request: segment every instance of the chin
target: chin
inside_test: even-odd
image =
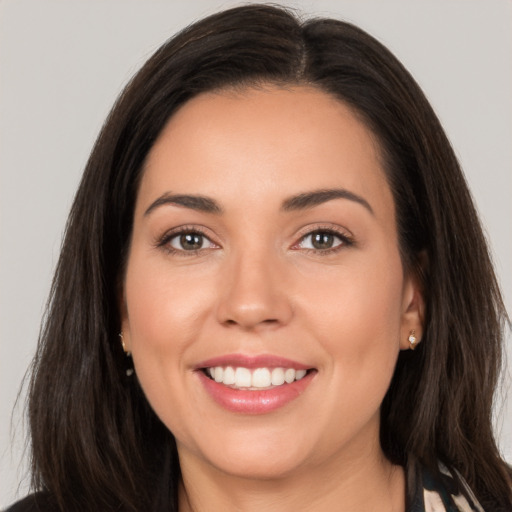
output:
[[[223,458],[220,460],[213,460],[209,462],[220,471],[233,477],[250,480],[277,480],[285,478],[299,471],[305,463],[305,460],[285,456],[281,453],[275,453],[263,454],[260,453],[256,454],[252,454],[246,457],[238,458]]]
[[[194,448],[195,458],[202,460],[212,467],[225,474],[245,479],[258,480],[270,480],[284,478],[307,464],[308,454],[314,453],[314,444],[296,435],[291,437],[288,429],[284,432],[272,432],[268,427],[258,433],[253,429],[240,430],[235,433],[231,431],[229,437],[221,436],[214,436],[202,439],[200,444]],[[188,449],[181,446],[182,451]]]

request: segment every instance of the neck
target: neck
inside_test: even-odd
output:
[[[354,456],[348,457],[339,455],[320,467],[308,466],[277,478],[267,479],[243,477],[229,474],[207,465],[203,461],[189,457],[185,464],[181,463],[183,477],[180,488],[180,512],[204,512],[213,510],[253,512],[312,512],[330,510],[336,510],[342,512],[368,512],[378,510],[384,512],[405,512],[405,481],[403,469],[390,463],[384,456],[379,446],[378,451],[365,450]]]

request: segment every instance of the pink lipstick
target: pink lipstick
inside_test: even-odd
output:
[[[298,397],[305,391],[312,381],[317,371],[310,366],[289,359],[271,355],[252,356],[240,354],[232,354],[206,360],[195,366],[196,373],[204,389],[217,404],[232,412],[250,414],[264,414],[275,410],[284,406]]]

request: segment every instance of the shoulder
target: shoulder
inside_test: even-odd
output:
[[[45,493],[40,492],[38,493],[32,494],[15,503],[5,510],[4,512],[58,512],[59,510],[55,502],[49,498],[49,496]]]

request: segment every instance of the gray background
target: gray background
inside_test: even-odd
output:
[[[26,493],[27,486],[26,463],[23,454],[26,431],[23,426],[23,392],[16,408],[15,400],[36,344],[39,325],[57,256],[67,212],[91,146],[106,115],[121,87],[146,59],[171,34],[200,17],[239,2],[198,1],[108,0],[97,1],[57,0],[0,0],[0,508]],[[419,81],[440,117],[462,163],[485,225],[509,312],[512,304],[512,169],[512,2],[508,0],[448,0],[428,1],[408,0],[320,1],[282,2],[310,13],[329,15],[355,22],[389,46]],[[498,440],[507,459],[512,462],[512,398],[496,409]],[[512,356],[509,342],[509,369]]]

